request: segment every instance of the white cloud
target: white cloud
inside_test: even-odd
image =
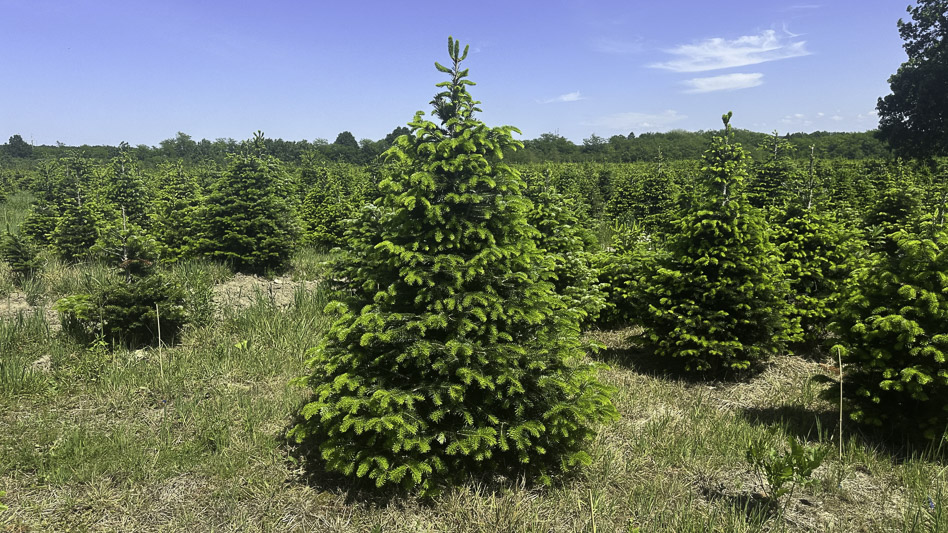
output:
[[[831,117],[832,120],[838,122],[844,120],[844,117],[840,115],[836,114]]]
[[[780,123],[788,126],[800,128],[801,127],[808,127],[813,125],[814,123],[806,114],[800,113],[792,113],[794,114],[787,115],[780,119]]]
[[[634,129],[640,129],[645,128],[653,130],[659,130],[667,128],[674,123],[685,119],[688,117],[673,110],[667,110],[660,113],[645,113],[635,112],[619,113],[605,116],[598,119],[585,125],[623,131]]]
[[[579,91],[563,94],[556,97],[544,100],[538,100],[538,103],[544,104],[553,103],[570,102],[577,101],[586,99],[584,98]]]
[[[808,55],[809,53],[805,48],[805,41],[792,42],[783,35],[779,35],[773,30],[766,30],[758,35],[744,36],[734,40],[727,40],[720,38],[709,39],[692,44],[680,45],[666,52],[679,57],[668,62],[655,63],[648,66],[679,72],[698,72],[744,66]]]
[[[683,92],[689,93],[703,93],[719,91],[743,89],[758,86],[762,84],[763,73],[735,73],[711,77],[697,78],[686,80],[683,84],[690,87]]]

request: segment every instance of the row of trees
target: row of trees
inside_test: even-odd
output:
[[[721,133],[709,131],[687,132],[680,129],[671,132],[616,135],[607,139],[594,134],[579,144],[553,133],[546,133],[535,139],[524,141],[524,149],[510,154],[510,161],[519,163],[558,162],[609,162],[620,163],[652,160],[660,150],[671,160],[698,159],[712,137]],[[130,153],[135,160],[151,165],[170,160],[197,162],[208,160],[224,162],[227,156],[240,150],[241,142],[233,139],[196,140],[181,131],[175,137],[161,141],[157,147],[146,146],[31,146],[18,135],[11,137],[7,144],[0,146],[0,157],[29,160],[56,159],[74,151],[92,159],[110,159],[124,152]],[[357,140],[349,131],[340,132],[334,140],[294,141],[267,138],[263,140],[266,153],[289,163],[298,163],[305,157],[319,157],[327,161],[366,165],[375,163],[383,152],[391,146],[395,138],[408,132],[406,128],[400,126],[382,139],[375,141],[368,139]],[[816,132],[787,134],[784,139],[798,149],[797,153],[802,155],[804,147],[815,146],[820,157],[828,159],[860,159],[885,157],[889,155],[887,147],[872,132],[852,133]],[[746,146],[756,147],[769,135],[745,130],[736,130],[736,138]],[[763,154],[753,153],[755,157]]]

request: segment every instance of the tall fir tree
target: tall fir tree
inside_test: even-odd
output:
[[[659,356],[682,358],[686,370],[715,372],[747,368],[780,350],[786,342],[797,336],[799,327],[788,316],[786,297],[787,287],[781,272],[777,250],[770,241],[766,224],[758,211],[749,205],[742,190],[747,174],[747,157],[740,145],[734,142],[729,113],[724,116],[725,131],[723,137],[715,137],[705,154],[698,199],[693,206],[684,212],[677,226],[677,233],[668,240],[668,251],[645,290],[650,309],[643,317],[645,339]]]
[[[467,71],[459,66],[468,53],[449,37],[450,67],[435,65],[450,77],[432,102],[436,124],[417,112],[408,135],[399,137],[388,152],[379,205],[368,205],[350,235],[348,251],[333,278],[341,283],[340,299],[327,307],[339,315],[324,341],[310,353],[311,375],[301,379],[315,394],[301,412],[304,420],[291,431],[293,438],[313,444],[328,470],[374,481],[377,485],[398,484],[430,493],[441,485],[483,472],[531,472],[541,477],[590,460],[583,447],[599,423],[617,416],[607,387],[597,382],[595,366],[585,362],[577,316],[553,290],[553,259],[536,247],[537,231],[526,222],[531,207],[518,172],[503,162],[504,153],[523,146],[512,138],[513,126],[489,128],[473,116],[479,109],[468,91]]]
[[[238,271],[257,273],[282,270],[287,267],[298,236],[298,226],[296,214],[287,200],[288,179],[278,159],[263,154],[263,135],[258,131],[252,144],[239,154],[232,155],[227,169],[214,185],[207,199],[207,204],[198,245],[200,252],[207,257],[229,263]]]

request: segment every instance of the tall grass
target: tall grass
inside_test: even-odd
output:
[[[20,225],[29,212],[30,207],[35,200],[34,196],[27,192],[15,192],[7,197],[5,202],[0,203],[0,232],[7,231],[14,233],[18,233]]]

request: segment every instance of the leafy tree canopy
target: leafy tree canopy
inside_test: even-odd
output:
[[[931,156],[948,155],[948,67],[948,0],[919,0],[916,6],[909,6],[908,11],[912,19],[907,22],[900,19],[897,24],[908,58],[889,79],[892,94],[879,99],[877,105],[880,121],[878,134],[900,153],[911,156]]]

